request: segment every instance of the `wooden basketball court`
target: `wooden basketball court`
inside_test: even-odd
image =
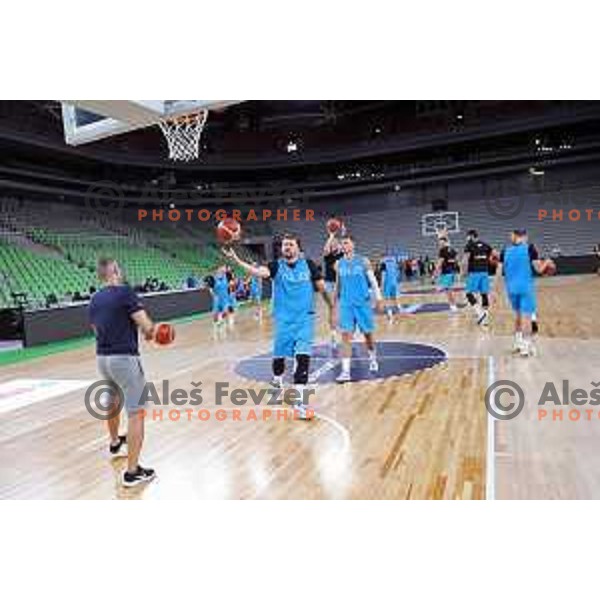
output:
[[[142,464],[156,468],[159,480],[132,490],[122,489],[118,479],[126,459],[109,460],[105,424],[87,414],[83,399],[86,386],[97,379],[92,343],[59,353],[4,366],[0,372],[0,389],[34,384],[38,387],[18,401],[5,396],[0,425],[0,498],[75,499],[463,499],[508,498],[599,498],[600,490],[600,417],[586,421],[539,421],[537,401],[545,382],[569,379],[573,387],[591,388],[591,382],[600,380],[600,324],[596,318],[600,299],[600,277],[588,276],[547,279],[539,282],[539,316],[542,327],[537,358],[525,359],[511,356],[511,316],[502,297],[494,307],[494,321],[486,331],[475,326],[468,312],[403,315],[392,326],[380,315],[377,340],[416,342],[445,350],[448,361],[409,375],[340,385],[318,384],[316,395],[317,419],[311,422],[264,417],[265,407],[215,405],[214,383],[228,381],[230,387],[263,389],[266,385],[240,377],[234,369],[241,359],[270,352],[270,319],[258,323],[247,309],[240,312],[234,329],[215,341],[209,317],[178,324],[176,344],[163,349],[145,343],[142,350],[147,379],[158,384],[167,379],[171,390],[202,381],[203,405],[211,419],[190,418],[182,411],[178,420],[170,419],[165,405],[162,419],[148,417]],[[494,421],[487,413],[483,400],[488,385],[499,379],[514,380],[522,386],[528,399],[524,411],[513,421]],[[321,320],[318,337],[325,342],[327,331]],[[44,396],[44,385],[56,391]],[[428,297],[429,301],[442,301],[440,295]]]

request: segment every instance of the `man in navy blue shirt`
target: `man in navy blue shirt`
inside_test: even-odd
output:
[[[127,470],[123,473],[122,482],[124,486],[131,487],[155,478],[155,470],[143,468],[139,464],[139,457],[144,437],[144,414],[142,403],[146,382],[139,354],[138,337],[138,328],[149,341],[154,336],[154,324],[148,316],[140,300],[130,286],[124,283],[121,269],[115,260],[107,258],[98,260],[97,271],[98,277],[104,284],[103,288],[92,296],[89,307],[89,318],[96,336],[96,349],[98,370],[102,378],[109,381],[121,393],[128,416],[128,436],[119,435],[119,426],[120,416],[117,410],[107,422],[110,436],[109,451],[114,456],[118,456],[126,443],[128,448],[127,459]],[[113,396],[112,401],[114,407],[117,399]]]

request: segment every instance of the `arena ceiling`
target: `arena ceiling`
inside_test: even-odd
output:
[[[0,101],[0,187],[14,193],[41,194],[45,192],[82,198],[90,182],[109,180],[132,186],[132,195],[151,184],[199,190],[208,197],[284,199],[292,188],[298,197],[315,198],[340,193],[387,190],[485,174],[586,161],[600,161],[600,102],[416,101],[244,101],[210,114],[198,161],[175,165],[168,160],[164,140],[158,127],[150,127],[74,148],[65,144],[60,103],[56,101]]]

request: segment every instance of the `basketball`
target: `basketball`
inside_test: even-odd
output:
[[[548,259],[542,262],[542,269],[541,274],[544,276],[552,276],[556,275],[557,271],[557,267],[555,262],[551,259]]]
[[[162,323],[157,325],[155,333],[154,340],[157,344],[162,345],[169,345],[174,341],[175,337],[175,331],[174,327],[170,324],[166,323]]]
[[[241,226],[239,222],[232,218],[226,218],[218,223],[216,230],[217,239],[220,244],[229,244],[240,239],[241,233]]]
[[[327,222],[326,226],[329,233],[337,233],[342,227],[342,221],[336,218],[330,218]]]

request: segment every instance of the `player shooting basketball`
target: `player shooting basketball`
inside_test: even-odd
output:
[[[364,335],[369,359],[369,371],[374,373],[379,370],[373,333],[375,328],[373,309],[371,305],[370,289],[374,292],[378,310],[382,310],[383,305],[381,292],[369,260],[365,256],[356,255],[354,251],[354,242],[351,236],[346,233],[341,240],[344,257],[336,263],[336,303],[339,303],[339,324],[342,335],[342,369],[336,380],[339,384],[351,381],[352,336],[356,327]]]
[[[281,257],[265,266],[254,266],[241,260],[232,248],[223,250],[224,255],[233,260],[250,275],[262,278],[270,278],[273,283],[273,319],[274,329],[272,370],[273,374],[272,384],[277,387],[282,387],[286,358],[295,358],[294,384],[301,392],[308,382],[311,355],[314,336],[315,314],[314,299],[315,291],[320,292],[328,307],[330,323],[332,319],[332,303],[325,289],[325,284],[320,270],[312,260],[304,258],[301,254],[301,245],[298,236],[286,233],[281,240]],[[300,418],[311,418],[311,413],[302,401],[298,400],[294,408],[298,411]]]

